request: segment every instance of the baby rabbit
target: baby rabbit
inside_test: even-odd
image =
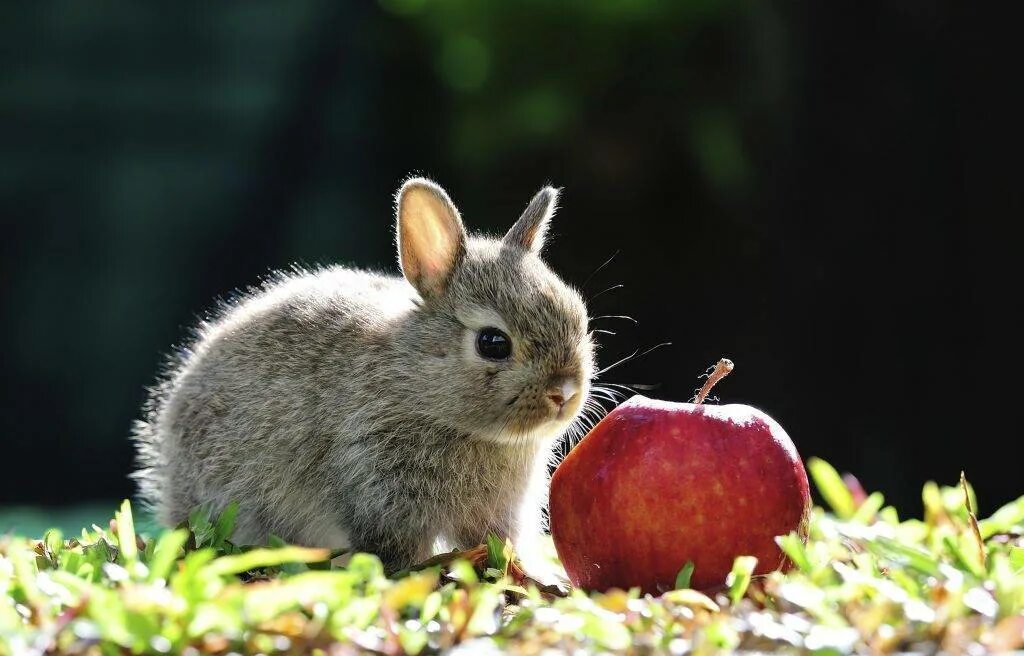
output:
[[[433,181],[417,178],[406,181],[396,195],[397,247],[403,278],[339,266],[280,275],[225,307],[216,317],[199,325],[194,341],[171,362],[168,374],[154,389],[134,430],[140,468],[134,475],[164,524],[177,525],[198,505],[218,511],[234,499],[239,505],[234,541],[255,544],[274,534],[294,543],[373,552],[391,572],[429,557],[436,538],[462,549],[479,544],[489,532],[511,537],[525,563],[536,560],[552,445],[577,417],[589,392],[595,363],[583,298],[549,269],[539,256],[558,195],[550,186],[538,192],[502,240],[469,235],[447,193]]]

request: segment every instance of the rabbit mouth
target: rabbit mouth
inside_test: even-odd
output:
[[[558,438],[577,419],[588,390],[585,388],[571,394],[565,392],[560,396],[551,390],[542,394],[529,392],[525,390],[514,396],[505,404],[508,413],[502,421],[498,430],[484,437],[491,440],[517,443],[530,442],[540,442]]]
[[[528,431],[538,431],[542,429],[548,429],[553,432],[559,432],[565,428],[574,421],[579,411],[580,403],[575,399],[562,403],[555,403],[548,399],[544,399],[533,407],[526,414],[519,423],[521,429]]]
[[[495,432],[490,431],[480,436],[487,440],[505,444],[532,445],[537,448],[549,441],[554,440],[563,434],[576,419],[580,404],[565,404],[556,409],[547,404],[540,403],[529,407],[521,407],[509,419],[504,422],[502,428]]]

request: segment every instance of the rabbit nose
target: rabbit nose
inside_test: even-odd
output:
[[[568,379],[557,386],[548,391],[548,398],[560,408],[574,398],[578,392],[578,385],[574,380]]]

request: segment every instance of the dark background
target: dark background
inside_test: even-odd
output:
[[[759,405],[784,424],[804,456],[820,455],[910,513],[919,511],[919,486],[929,478],[952,484],[963,467],[979,491],[983,513],[1021,493],[1018,354],[1016,244],[1002,228],[1022,219],[1018,153],[1020,58],[1015,34],[1000,34],[1005,19],[949,2],[785,3],[642,0],[550,2],[383,0],[377,4],[310,0],[148,4],[115,0],[97,3],[5,3],[0,6],[0,342],[4,349],[0,389],[0,504],[54,506],[111,500],[131,494],[128,431],[162,356],[212,300],[295,261],[395,268],[391,237],[391,194],[409,172],[428,173],[449,190],[471,228],[498,233],[511,224],[536,188],[548,181],[565,188],[547,258],[569,281],[580,285],[615,252],[619,255],[586,283],[586,296],[621,282],[626,287],[592,299],[591,314],[629,314],[640,324],[602,320],[602,365],[665,340],[674,343],[609,372],[607,382],[661,384],[651,396],[688,399],[706,366],[727,355],[738,368],[715,392],[724,401]]]

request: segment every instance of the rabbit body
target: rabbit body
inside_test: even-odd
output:
[[[535,558],[552,444],[576,418],[593,374],[593,357],[583,299],[548,269],[537,254],[554,207],[554,189],[542,190],[504,240],[469,237],[445,192],[428,180],[408,180],[398,195],[398,242],[404,278],[340,267],[280,275],[227,307],[214,319],[200,325],[195,341],[173,362],[167,378],[155,388],[135,435],[141,467],[135,476],[164,524],[177,525],[198,505],[220,510],[233,500],[240,504],[234,541],[259,544],[274,534],[294,543],[376,552],[390,571],[427,558],[438,538],[453,547],[470,548],[491,532],[513,538],[524,558]]]

